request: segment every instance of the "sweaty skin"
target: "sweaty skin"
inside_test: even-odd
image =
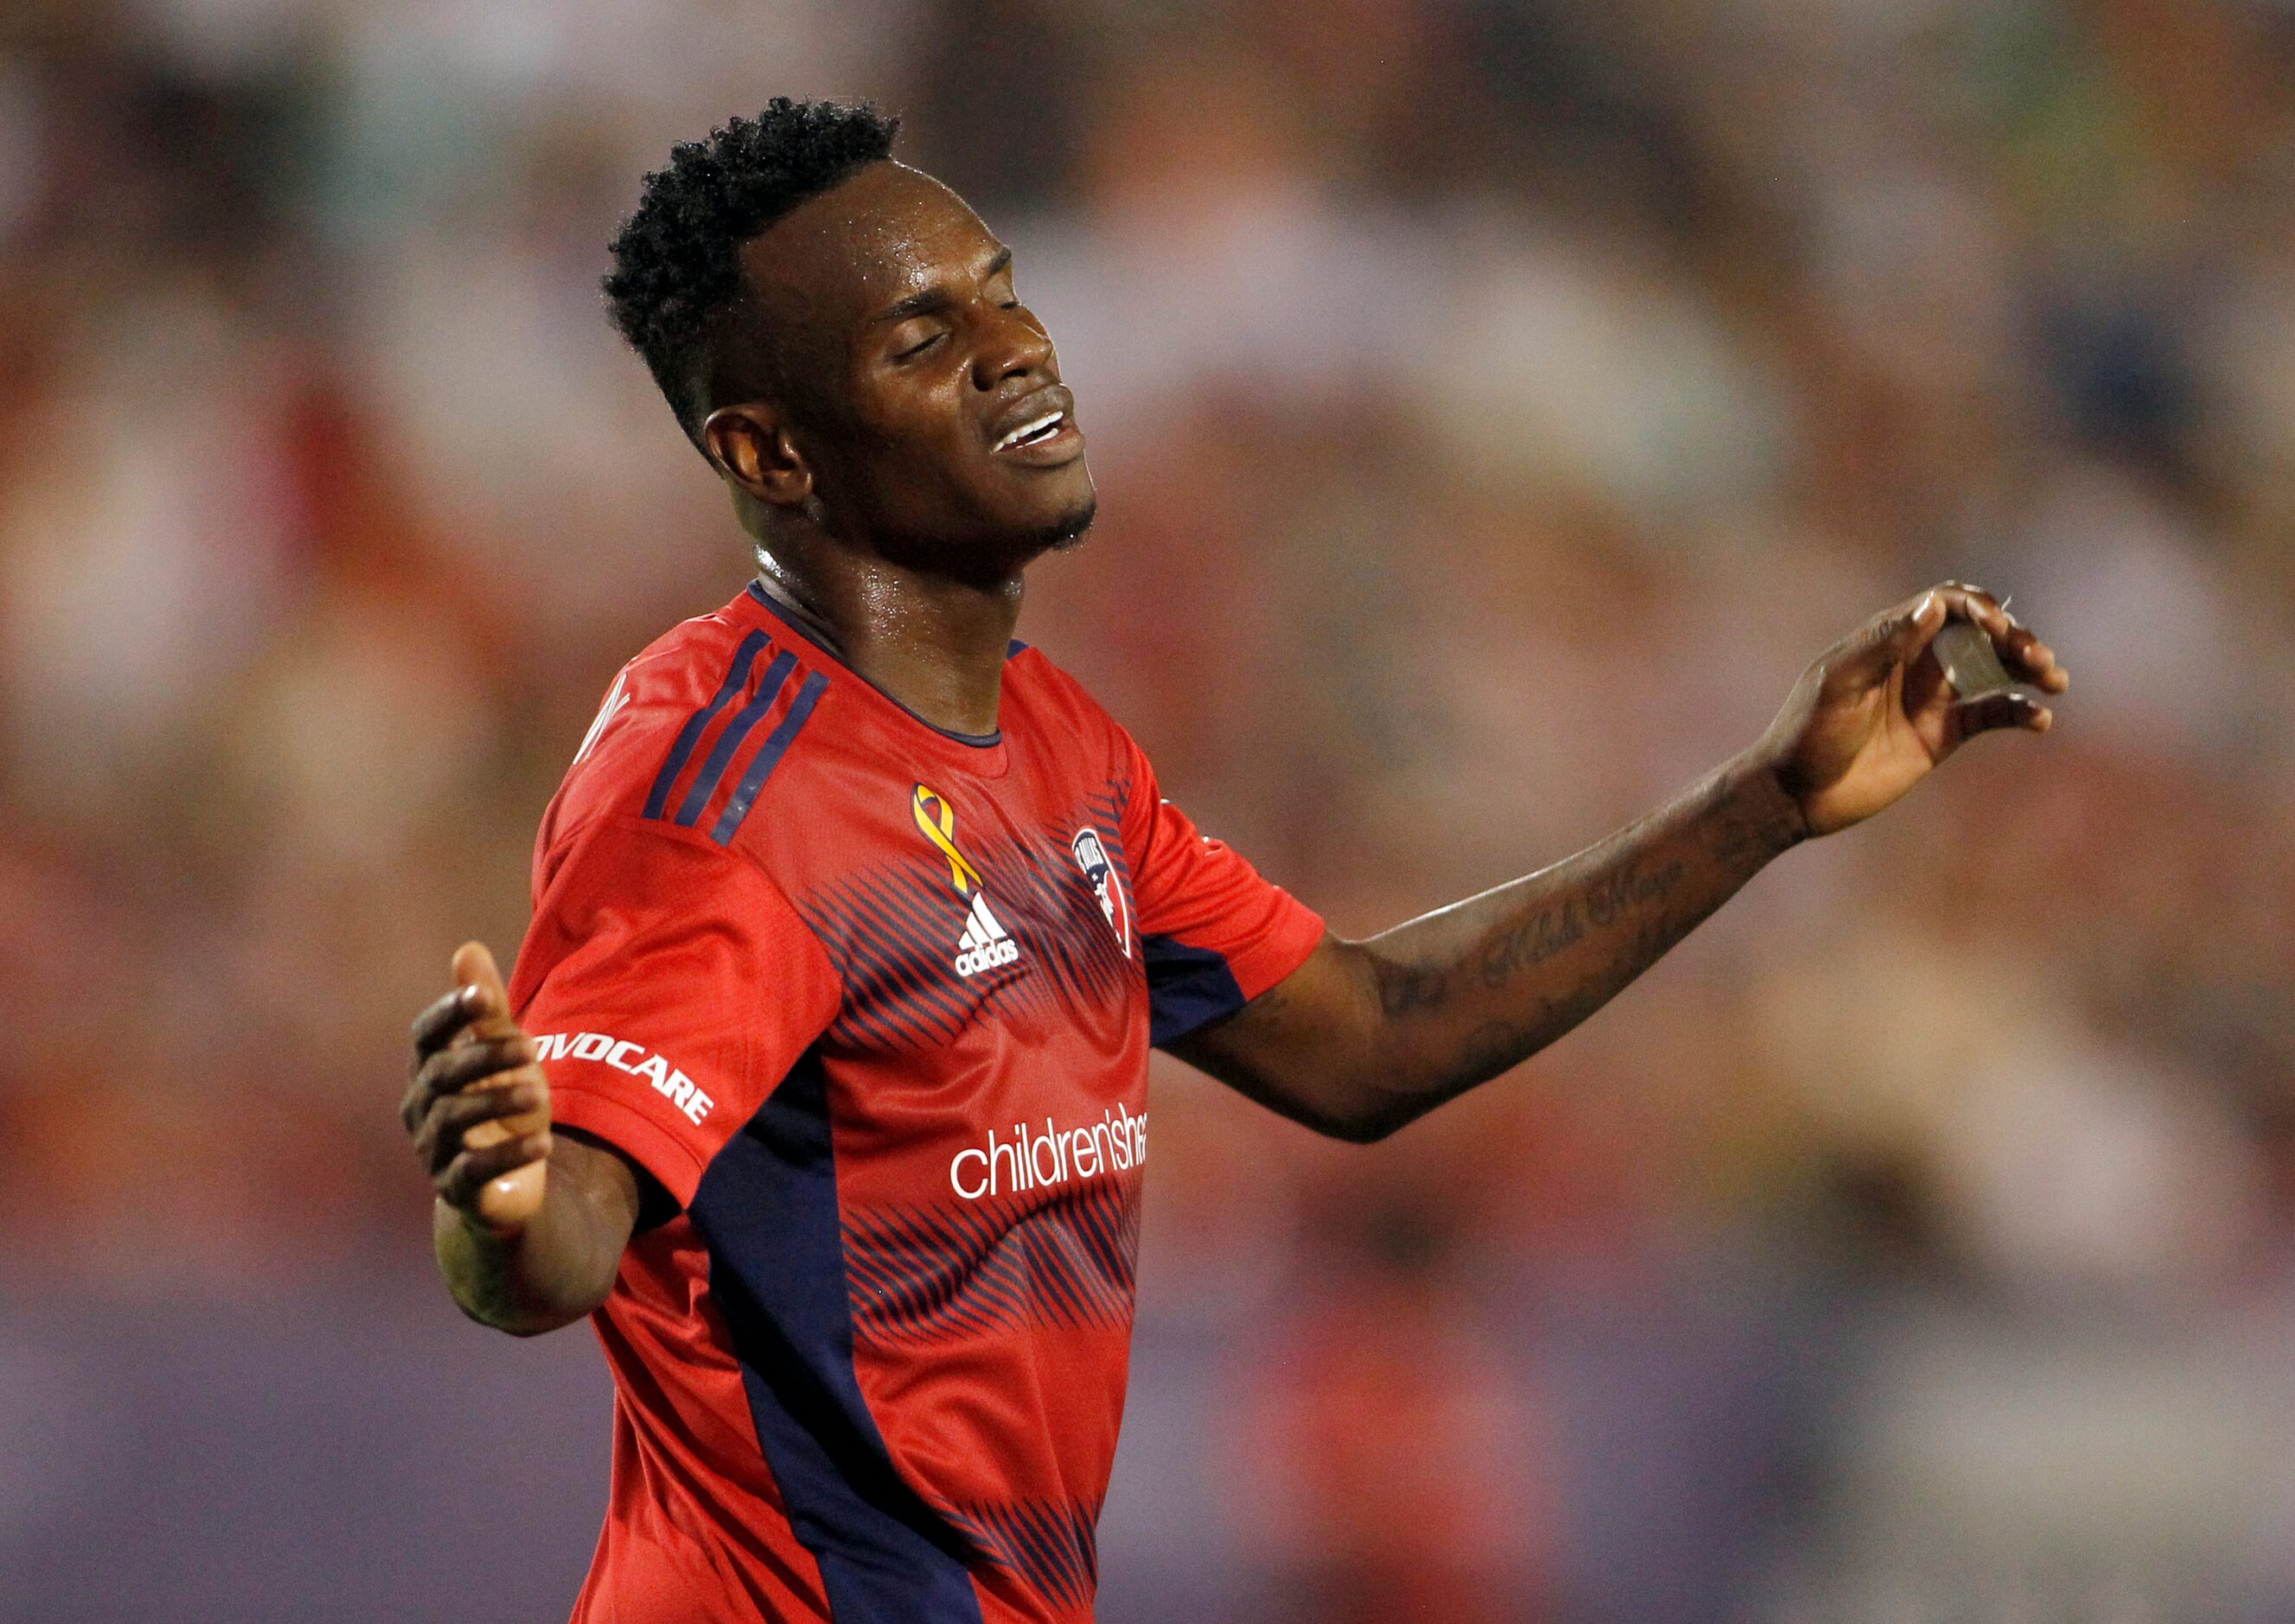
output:
[[[992,732],[1026,564],[1082,534],[1095,503],[1082,436],[1048,336],[1015,294],[1009,255],[958,197],[927,175],[883,161],[796,208],[747,246],[742,321],[723,334],[705,391],[713,404],[698,436],[757,549],[760,582],[856,672],[934,725],[972,735]],[[2047,706],[2019,692],[1958,700],[1930,647],[1948,620],[1976,626],[2022,682],[2049,696],[2069,686],[2051,651],[1981,590],[1948,582],[1874,617],[1811,664],[1758,741],[1660,808],[1566,861],[1360,942],[1328,936],[1295,974],[1234,1015],[1175,1046],[1183,1057],[1268,1106],[1333,1137],[1369,1142],[1516,1064],[1583,1021],[1793,844],[1845,828],[1886,807],[1977,732],[2050,726]],[[547,1085],[526,1038],[478,1041],[470,1028],[494,1009],[491,992],[465,987],[438,1000],[414,1023],[414,1070],[402,1113],[436,1190],[435,1249],[456,1301],[473,1318],[524,1335],[588,1315],[610,1292],[623,1247],[660,1192],[617,1151],[546,1129],[484,1149],[462,1143],[474,1122],[548,1110]],[[476,1212],[486,1180],[546,1155],[547,1193],[539,1214],[518,1228],[489,1228]],[[1013,445],[1011,434],[1055,412],[1059,425],[1034,444]]]

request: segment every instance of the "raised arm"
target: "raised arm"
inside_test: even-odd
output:
[[[1562,862],[1360,942],[1329,937],[1298,970],[1229,1019],[1197,1031],[1173,1046],[1181,1057],[1270,1106],[1335,1138],[1374,1140],[1535,1053],[1590,1016],[1793,844],[1847,827],[1889,805],[1975,733],[2010,727],[2045,732],[2053,717],[2046,706],[2013,692],[1961,701],[1929,648],[1948,618],[1967,619],[1988,633],[2009,670],[2045,693],[2062,693],[2069,681],[2049,650],[1981,591],[1948,583],[1875,617],[1809,667],[1760,741],[1654,812]]]
[[[550,1130],[549,1089],[530,1040],[510,1025],[497,983],[461,986],[427,1008],[413,1024],[413,1065],[401,1116],[434,1187],[433,1236],[437,1259],[455,1302],[467,1317],[521,1337],[542,1334],[584,1318],[605,1301],[641,1212],[639,1177],[618,1153]],[[489,1182],[546,1157],[548,1169],[540,1208],[522,1224],[492,1224],[481,1214],[481,1195]],[[493,1145],[473,1146],[470,1131],[480,1124],[514,1117],[540,1120],[542,1125]],[[480,1026],[506,1035],[480,1038]]]

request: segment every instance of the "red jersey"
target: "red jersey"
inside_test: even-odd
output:
[[[838,1624],[1088,1620],[1096,1583],[1095,1537],[1125,1391],[1147,1122],[1148,1049],[1232,1012],[1298,967],[1322,938],[1321,921],[1161,799],[1144,755],[1068,675],[1017,643],[1003,674],[1000,734],[973,739],[935,730],[844,666],[753,587],[720,612],[680,625],[621,672],[541,828],[534,876],[535,914],[510,986],[513,1007],[541,1048],[557,1122],[610,1143],[652,1173],[679,1210],[632,1238],[596,1325],[617,1383],[611,1504],[576,1624],[834,1620]]]

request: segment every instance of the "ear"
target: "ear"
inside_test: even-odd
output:
[[[760,403],[723,406],[712,412],[703,424],[702,437],[709,456],[723,475],[743,493],[771,507],[796,507],[813,494],[813,473],[772,406]]]

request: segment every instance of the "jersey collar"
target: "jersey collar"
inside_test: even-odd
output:
[[[968,734],[939,727],[922,717],[850,666],[792,616],[754,579],[725,610],[728,617],[740,624],[763,627],[777,638],[797,641],[851,681],[850,686],[875,707],[888,714],[903,733],[928,745],[935,755],[965,769],[989,777],[1001,776],[1009,763],[1003,729],[984,735]],[[1016,653],[1025,646],[1015,641],[1010,651]]]

